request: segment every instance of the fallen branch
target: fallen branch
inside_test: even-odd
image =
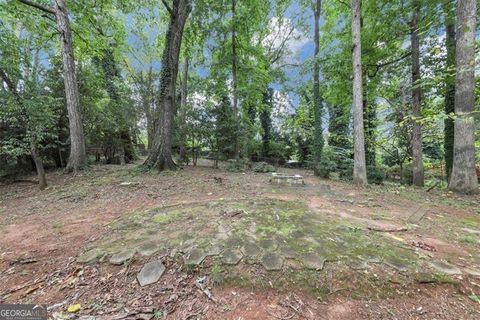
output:
[[[208,300],[209,299],[216,304],[218,303],[208,288],[204,288],[199,282],[195,281],[195,284],[198,289],[207,296]]]
[[[440,183],[440,181],[437,181],[436,183],[429,187],[426,191],[427,192],[429,192],[433,189],[437,187]]]
[[[379,227],[372,226],[368,226],[367,229],[370,230],[380,232],[401,232],[408,231],[408,229],[404,227],[398,228],[391,228],[387,229]]]
[[[3,296],[4,297],[20,290],[27,288],[32,287],[41,283],[45,281],[45,279],[37,279],[36,281],[32,282],[33,281],[28,281],[28,282],[21,285],[15,287],[6,292]]]

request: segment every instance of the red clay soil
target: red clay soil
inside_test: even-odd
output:
[[[59,317],[71,303],[82,303],[82,309],[77,315],[95,315],[105,319],[152,318],[156,310],[163,310],[167,319],[386,319],[480,319],[480,304],[469,300],[467,296],[479,291],[480,279],[467,279],[459,284],[418,284],[405,288],[398,286],[396,298],[368,300],[350,297],[348,292],[334,292],[325,300],[320,300],[301,290],[291,289],[265,288],[250,290],[232,285],[213,286],[212,291],[215,302],[195,286],[195,278],[201,274],[186,273],[175,259],[167,262],[167,271],[159,283],[145,288],[139,288],[134,277],[144,261],[135,261],[121,268],[104,263],[85,267],[77,264],[76,258],[90,243],[109,235],[107,225],[117,218],[137,210],[175,204],[233,198],[272,197],[279,199],[309,201],[311,206],[320,206],[335,213],[340,208],[356,210],[356,219],[366,219],[367,208],[350,205],[327,198],[314,198],[304,194],[298,195],[289,191],[282,193],[272,193],[265,174],[234,174],[203,167],[188,167],[173,173],[145,175],[127,175],[127,171],[134,167],[92,166],[90,171],[75,176],[48,172],[49,189],[39,192],[34,184],[26,182],[0,185],[0,303],[47,303],[51,308],[51,314]],[[353,187],[340,183],[332,183],[332,190],[338,193],[353,194],[352,198],[357,200],[363,198]],[[308,176],[307,184],[327,183]],[[128,187],[119,186],[124,180],[134,184]],[[440,251],[442,242],[430,240]],[[390,205],[396,212],[402,211],[400,206]],[[395,199],[403,204],[407,200]],[[220,184],[214,177],[221,178]]]

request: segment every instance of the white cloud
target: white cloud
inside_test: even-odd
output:
[[[292,21],[288,18],[283,18],[273,17],[269,22],[268,28],[269,32],[261,42],[269,55],[275,59],[279,51],[281,56],[275,63],[276,65],[287,64],[294,64],[299,63],[299,55],[303,46],[310,40],[304,34],[294,27]]]

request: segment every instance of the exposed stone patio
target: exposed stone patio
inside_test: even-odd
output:
[[[326,263],[340,262],[345,264],[353,270],[368,270],[372,264],[381,264],[387,269],[406,274],[415,274],[420,270],[449,275],[459,275],[463,272],[457,267],[445,261],[430,259],[420,254],[404,243],[383,233],[370,230],[349,220],[328,216],[317,210],[313,210],[294,202],[274,200],[250,201],[218,201],[191,207],[177,206],[134,213],[111,224],[112,236],[97,244],[78,258],[78,262],[89,263],[97,261],[107,256],[111,264],[120,265],[128,262],[137,254],[147,257],[160,254],[173,256],[180,254],[185,265],[191,267],[200,267],[208,256],[226,266],[234,266],[241,263],[256,264],[271,272],[289,269],[301,269],[321,272]],[[138,275],[138,282],[143,286],[157,281],[165,270],[160,260],[154,260],[147,263]],[[467,274],[479,275],[475,265],[464,268]]]

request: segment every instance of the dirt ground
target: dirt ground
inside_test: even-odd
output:
[[[26,181],[0,185],[0,303],[47,303],[52,318],[111,319],[390,319],[480,319],[480,231],[480,196],[461,196],[438,190],[427,191],[392,184],[359,188],[343,182],[320,180],[305,170],[282,169],[278,171],[304,175],[306,185],[301,187],[273,186],[269,181],[270,174],[254,173],[233,173],[205,166],[188,166],[174,172],[143,174],[133,164],[125,166],[96,165],[78,175],[48,172],[49,187],[40,193],[34,184]],[[287,265],[279,271],[266,271],[258,263],[242,263],[220,268],[212,256],[195,268],[187,268],[180,256],[165,250],[158,252],[154,258],[162,259],[166,270],[158,283],[143,288],[138,285],[136,275],[150,257],[137,256],[121,266],[111,265],[106,258],[86,265],[77,261],[82,254],[109,241],[123,245],[121,235],[112,226],[141,212],[203,206],[201,210],[209,210],[210,203],[253,201],[259,200],[300,204],[320,218],[345,223],[348,232],[376,242],[392,244],[415,256],[415,270],[405,270],[386,261],[374,261],[364,268],[349,267],[349,259],[326,259],[324,270],[304,272]],[[196,219],[171,221],[160,226],[162,234],[195,225]],[[422,270],[433,261],[444,261],[460,272],[453,274]],[[66,309],[73,304],[81,304],[79,312],[71,313]],[[206,286],[200,285],[204,278],[208,282]]]

